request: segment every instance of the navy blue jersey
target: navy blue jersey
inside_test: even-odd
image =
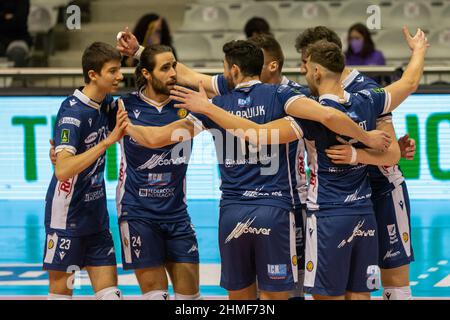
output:
[[[46,197],[45,225],[47,233],[58,231],[59,235],[76,236],[89,235],[109,229],[109,218],[106,205],[106,197],[104,177],[105,157],[105,152],[89,167],[77,175],[63,182],[58,181],[54,174],[49,186]],[[54,131],[55,152],[67,151],[74,155],[80,154],[95,146],[107,137],[108,131],[108,110],[114,99],[108,95],[100,105],[83,94],[80,90],[76,90],[73,95],[64,100],[57,115]]]
[[[151,149],[140,145],[128,135],[121,140],[122,157],[120,169],[120,175],[116,196],[118,215],[122,219],[145,218],[160,221],[173,221],[186,217],[186,173],[191,152],[192,140],[166,146],[158,149]],[[184,109],[178,109],[173,106],[176,102],[168,100],[162,103],[158,103],[146,97],[141,91],[126,95],[122,98],[130,120],[134,125],[161,127],[186,117],[188,112]]]
[[[301,206],[306,204],[307,192],[307,177],[305,169],[305,144],[303,139],[300,139],[289,144],[289,160],[291,180],[293,190],[294,206],[296,208],[300,208]],[[213,77],[213,86],[218,95],[224,95],[230,93],[231,91],[228,86],[228,84],[224,76],[221,74]],[[309,88],[303,86],[294,81],[290,80],[284,76],[283,77],[281,83],[299,91],[304,95],[309,97],[311,94]]]
[[[382,195],[393,190],[397,186],[404,182],[404,178],[400,168],[397,164],[393,166],[369,166],[369,176],[374,198],[377,198]],[[361,74],[354,68],[347,78],[343,82],[344,90],[351,92],[355,92],[366,89],[379,88],[379,84],[372,79]],[[383,115],[379,120],[392,122],[392,115],[390,114]]]
[[[289,151],[289,144],[266,146],[259,150],[224,130],[214,122],[202,115],[196,115],[204,127],[210,130],[214,137],[222,181],[221,188],[222,194],[221,205],[243,203],[265,205],[281,207],[290,211],[293,207],[293,194],[290,168],[288,159]],[[259,81],[253,81],[240,85],[229,94],[215,97],[212,103],[235,115],[246,118],[259,124],[286,117],[285,108],[295,100],[303,96],[300,91],[285,85],[275,85],[263,84]]]
[[[346,137],[339,136],[322,125],[316,122],[298,119],[298,122],[303,130],[308,154],[308,163],[310,170],[310,179],[307,204],[310,212],[314,211],[315,215],[331,215],[366,214],[373,214],[371,199],[371,190],[367,174],[367,165],[334,165],[324,151],[333,145],[342,144],[352,144],[356,142]],[[332,107],[346,113],[349,117],[367,131],[375,129],[377,118],[388,110],[390,103],[390,95],[382,89],[371,89],[352,94],[345,92],[345,101],[333,95],[322,95],[319,100],[321,104]],[[359,143],[355,143],[356,147],[364,147]]]

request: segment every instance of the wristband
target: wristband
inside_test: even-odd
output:
[[[356,165],[358,163],[357,160],[357,151],[352,145],[351,148],[352,152],[350,164],[352,165]]]

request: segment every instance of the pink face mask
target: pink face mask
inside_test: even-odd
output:
[[[353,39],[350,41],[350,45],[352,50],[355,54],[359,54],[362,50],[364,45],[364,41],[361,39]]]

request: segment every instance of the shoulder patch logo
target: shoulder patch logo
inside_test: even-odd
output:
[[[373,88],[372,91],[376,93],[381,93],[385,92],[384,88]]]
[[[70,130],[68,129],[63,129],[61,133],[61,143],[69,143]]]

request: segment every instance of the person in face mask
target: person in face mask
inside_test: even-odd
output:
[[[385,65],[385,59],[382,52],[375,49],[375,45],[371,37],[369,29],[365,25],[361,23],[357,23],[350,27],[348,34],[348,48],[346,52],[346,59],[347,65]]]

